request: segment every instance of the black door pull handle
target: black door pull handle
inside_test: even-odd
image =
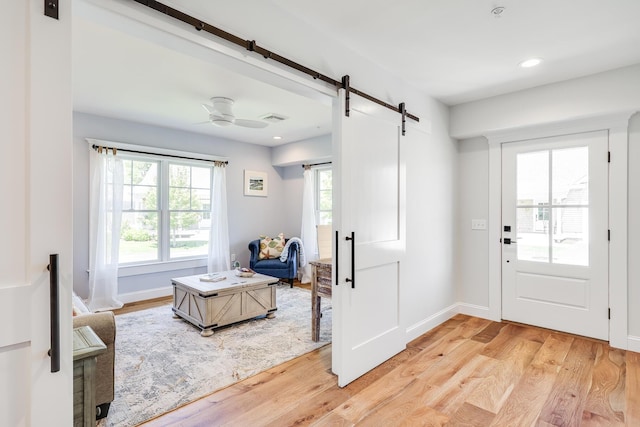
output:
[[[346,278],[345,281],[351,283],[351,287],[355,289],[355,232],[351,232],[351,236],[349,237],[350,236],[345,237],[345,240],[349,241],[350,239],[351,243],[351,278]]]
[[[59,292],[58,254],[50,254],[50,262],[48,267],[50,280],[50,341],[51,339],[49,354],[51,358],[51,372],[54,373],[60,371],[60,337]]]

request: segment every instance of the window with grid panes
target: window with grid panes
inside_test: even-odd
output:
[[[123,155],[124,175],[124,191],[119,260],[121,265],[131,265],[194,258],[203,258],[207,256],[210,224],[210,197],[212,173],[212,167],[200,162],[178,162],[171,159],[152,157]]]

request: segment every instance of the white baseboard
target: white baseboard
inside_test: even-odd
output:
[[[123,294],[118,295],[119,300],[124,303],[130,303],[158,298],[162,297],[171,296],[173,292],[173,286],[165,287],[139,291]]]
[[[462,303],[458,303],[458,313],[470,316],[477,317],[485,319],[492,320],[491,313],[489,307],[475,305],[473,304]]]
[[[417,338],[428,331],[450,319],[458,313],[458,304],[454,304],[427,318],[408,327],[406,331],[407,342]]]
[[[627,341],[628,341],[628,345],[627,350],[640,353],[640,337],[636,336],[633,336],[629,335]]]
[[[408,327],[406,331],[407,341],[408,342],[414,339],[445,322],[457,314],[462,314],[485,319],[492,320],[490,309],[487,307],[458,302],[423,320]]]

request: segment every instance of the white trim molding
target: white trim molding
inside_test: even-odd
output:
[[[458,306],[457,311],[460,314],[491,320],[493,320],[491,310],[487,307],[471,304],[459,302],[457,305]],[[496,320],[500,322],[500,319]]]
[[[640,337],[638,336],[633,336],[629,335],[627,338],[628,343],[627,344],[627,350],[640,353]]]
[[[501,230],[502,222],[502,168],[501,145],[489,143],[489,186],[488,191],[489,195],[488,206],[488,273],[489,279],[488,283],[489,309],[490,319],[499,322],[502,318],[502,249],[501,238],[502,234]]]
[[[169,287],[164,287],[132,292],[118,295],[118,299],[124,303],[131,303],[141,301],[149,300],[173,295],[173,286],[167,286]]]
[[[609,342],[612,347],[626,349],[628,345],[627,335],[628,331],[628,195],[628,122],[629,116],[624,126],[617,124],[609,129],[609,150],[611,157],[609,168],[609,229],[611,233],[609,245],[609,306],[610,310],[609,335]]]
[[[565,135],[618,128],[627,127],[630,117],[638,111],[634,110],[625,110],[619,112],[603,115],[578,117],[570,119],[554,122],[541,123],[537,125],[523,126],[510,129],[491,131],[487,131],[484,135],[488,140],[490,144],[497,144],[549,137],[553,137]]]
[[[440,325],[454,316],[459,313],[459,304],[456,303],[436,313],[431,316],[416,323],[406,328],[406,341],[407,343],[417,338],[423,334]]]

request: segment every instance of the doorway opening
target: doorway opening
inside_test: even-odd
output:
[[[249,265],[248,243],[263,234],[299,236],[302,184],[301,163],[319,160],[332,154],[332,95],[327,88],[304,86],[285,75],[261,70],[237,58],[232,58],[191,40],[182,39],[157,28],[142,26],[130,17],[114,14],[84,3],[74,18],[73,64],[74,72],[74,161],[75,213],[74,236],[76,292],[85,298],[88,261],[87,222],[81,218],[88,218],[88,145],[84,139],[91,138],[150,146],[157,148],[228,157],[227,180],[231,253],[243,267]],[[205,259],[197,256],[179,256],[173,259],[120,266],[119,293],[129,302],[157,298],[171,293],[171,278],[206,273]],[[220,95],[235,99],[233,112],[238,118],[257,121],[277,115],[286,119],[262,128],[212,125],[203,104],[210,104],[210,98]],[[244,170],[260,171],[268,178],[268,195],[246,195],[243,191]],[[331,208],[323,205],[323,221],[331,217]],[[305,322],[305,335],[311,337],[310,322]],[[166,357],[177,356],[185,351],[166,352]],[[197,331],[193,330],[193,340],[202,340]],[[273,161],[275,151],[282,156],[278,162]],[[173,322],[169,309],[166,322]],[[287,285],[276,291],[289,292]],[[126,346],[118,346],[116,351],[125,350]],[[314,149],[304,154],[304,147]],[[239,368],[234,375],[243,376]],[[139,185],[148,182],[141,178]]]

